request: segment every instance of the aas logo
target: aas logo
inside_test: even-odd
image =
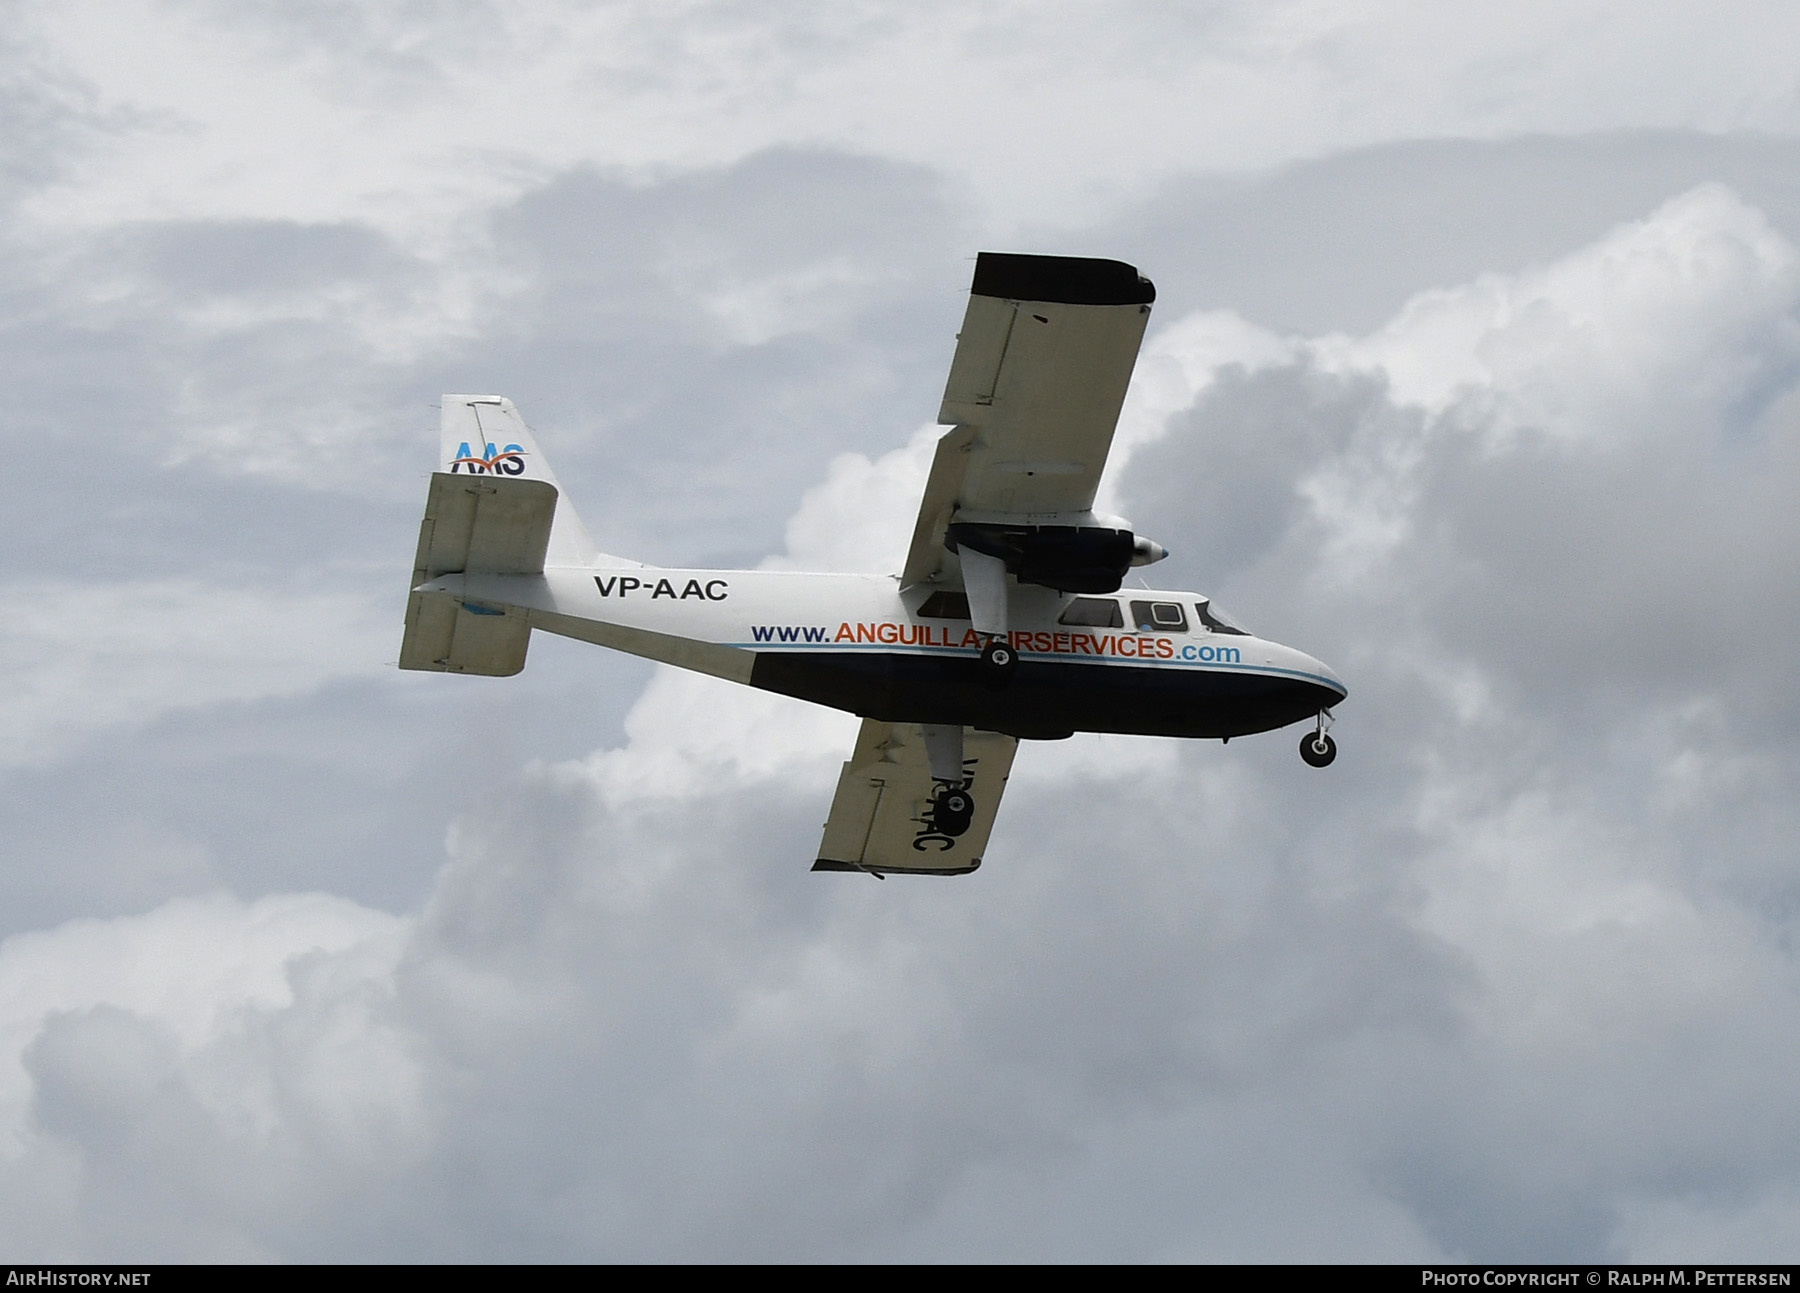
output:
[[[465,469],[472,474],[502,474],[519,477],[525,470],[525,451],[521,445],[509,444],[500,449],[492,442],[485,444],[485,455],[474,453],[469,442],[462,442],[449,467],[451,475]]]

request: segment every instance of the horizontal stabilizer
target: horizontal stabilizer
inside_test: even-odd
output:
[[[412,588],[449,574],[539,574],[543,570],[558,498],[556,486],[541,480],[486,477],[437,472],[433,474],[413,569]],[[524,666],[531,627],[521,613],[458,602],[446,595],[411,592],[399,665],[404,669],[502,676],[518,673]]]
[[[891,724],[869,719],[862,723],[851,760],[844,764],[814,870],[865,871],[877,874],[963,874],[979,867],[1018,744],[1014,737],[966,728],[963,733],[963,788],[974,801],[974,812],[964,833],[953,835],[937,821],[933,800],[945,783],[933,781],[923,731],[918,724]]]
[[[534,574],[542,572],[558,497],[556,486],[537,480],[480,478],[439,472],[433,474],[415,562],[414,586],[450,574]]]
[[[525,665],[531,627],[520,612],[464,605],[445,595],[413,593],[409,599],[405,631],[399,663],[401,669],[463,673],[490,676],[508,676],[519,673]]]

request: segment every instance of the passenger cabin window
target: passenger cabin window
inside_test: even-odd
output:
[[[1123,628],[1123,617],[1119,603],[1112,598],[1076,597],[1065,609],[1057,622],[1065,626]]]
[[[1217,633],[1248,636],[1248,631],[1237,624],[1222,612],[1213,607],[1209,601],[1202,600],[1195,606],[1200,623],[1210,630]]]
[[[1134,601],[1131,603],[1134,622],[1141,632],[1187,632],[1187,618],[1183,608],[1179,603],[1154,601]]]
[[[961,592],[939,591],[931,594],[920,604],[917,614],[920,618],[959,620],[970,620],[970,609],[966,594]]]

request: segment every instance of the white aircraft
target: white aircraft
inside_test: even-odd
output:
[[[520,672],[534,628],[852,712],[864,721],[839,780],[814,870],[928,874],[966,874],[979,866],[1020,739],[1060,739],[1079,731],[1225,739],[1314,719],[1300,752],[1316,768],[1334,760],[1329,711],[1348,691],[1328,667],[1300,651],[1254,636],[1194,592],[1120,589],[1127,571],[1163,559],[1167,550],[1092,506],[1155,293],[1134,267],[1112,260],[982,253],[938,420],[952,427],[939,441],[905,566],[894,576],[659,568],[599,553],[511,401],[497,396],[443,396],[440,467],[432,476],[411,584],[400,668],[491,675]]]

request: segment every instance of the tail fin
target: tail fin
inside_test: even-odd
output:
[[[545,561],[546,565],[592,565],[601,557],[587,531],[569,503],[547,461],[511,400],[499,396],[445,394],[441,401],[439,472],[544,481],[558,491]],[[616,559],[607,558],[604,564],[614,564]]]
[[[528,616],[519,607],[493,606],[419,588],[432,581],[453,574],[536,575],[550,566],[636,565],[597,552],[586,530],[562,494],[555,477],[511,401],[497,396],[445,395],[442,402],[440,468],[432,475],[415,561],[399,664],[401,668],[495,675],[513,674],[523,668],[530,635]]]

